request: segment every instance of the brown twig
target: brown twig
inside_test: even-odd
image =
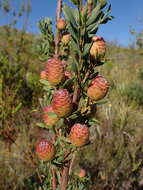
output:
[[[89,2],[91,3],[88,3],[88,16],[91,16],[91,14],[93,7],[93,2]]]
[[[56,24],[57,22],[60,18],[61,17],[62,5],[62,0],[58,0],[57,5],[56,18]],[[58,29],[56,34],[55,41],[55,56],[58,57],[59,51],[59,41],[60,35]]]
[[[70,163],[69,171],[69,175],[71,175],[71,174],[73,167],[76,156],[76,152],[74,152],[72,159]]]
[[[43,183],[41,176],[39,172],[39,169],[37,167],[36,172],[41,184]]]
[[[62,174],[61,186],[61,190],[66,190],[67,188],[68,183],[69,169],[69,162],[64,166]]]
[[[52,177],[52,190],[56,190],[57,184],[56,176],[56,172],[54,168],[52,170],[53,179]]]
[[[76,87],[74,91],[73,96],[72,102],[76,104],[77,102],[78,96],[80,92],[79,91],[78,87]]]
[[[61,15],[62,4],[62,0],[58,0],[57,7],[56,18],[56,22],[60,19]]]
[[[64,162],[65,160],[64,165],[62,172],[61,181],[61,190],[66,190],[66,188],[68,184],[69,169],[70,165],[70,160],[67,160],[67,158],[72,151],[70,150],[64,153]]]

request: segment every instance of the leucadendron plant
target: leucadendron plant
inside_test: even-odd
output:
[[[81,0],[70,0],[73,4],[72,8],[60,0],[57,1],[56,25],[56,32],[53,32],[51,19],[47,18],[42,19],[39,24],[41,32],[41,43],[40,49],[42,61],[45,61],[45,68],[40,75],[40,81],[43,85],[45,91],[45,95],[40,101],[42,109],[41,118],[43,122],[37,124],[44,128],[49,132],[49,136],[46,138],[41,138],[37,139],[35,152],[40,161],[40,165],[42,162],[42,167],[49,168],[45,178],[48,182],[46,188],[54,190],[57,189],[65,190],[70,189],[86,189],[88,179],[88,176],[84,175],[82,180],[74,175],[72,171],[76,154],[84,146],[88,146],[90,143],[90,128],[95,126],[94,118],[92,118],[93,112],[96,112],[92,108],[97,104],[101,102],[108,92],[109,88],[109,83],[102,75],[97,72],[96,67],[102,65],[105,61],[106,43],[102,36],[96,36],[99,26],[108,22],[113,17],[109,15],[111,9],[111,5],[108,6],[106,0],[87,0],[86,2]],[[62,14],[64,18],[60,18]],[[44,180],[43,183],[45,185]]]

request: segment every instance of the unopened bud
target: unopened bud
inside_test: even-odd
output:
[[[100,75],[97,76],[97,77],[93,79],[87,91],[87,93],[88,97],[92,99],[93,100],[97,101],[103,99],[106,95],[109,89],[109,85],[108,80],[107,82],[105,78]]]
[[[65,29],[67,24],[65,20],[63,19],[59,19],[57,22],[57,28],[60,30],[64,30]]]
[[[87,0],[88,5],[89,4],[92,4],[93,2],[93,0]]]

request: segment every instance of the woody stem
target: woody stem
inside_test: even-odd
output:
[[[55,56],[58,57],[59,51],[59,43],[60,39],[59,41],[60,37],[60,34],[58,30],[57,28],[57,30],[55,40]],[[57,5],[56,18],[56,22],[60,19],[62,10],[62,0],[58,0]]]

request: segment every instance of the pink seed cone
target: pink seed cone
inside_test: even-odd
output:
[[[47,80],[47,75],[46,70],[45,72],[44,70],[40,72],[40,78],[44,80]]]
[[[65,71],[64,74],[66,78],[71,79],[72,77],[72,73],[68,71]]]
[[[70,134],[70,140],[72,144],[78,147],[82,146],[88,143],[89,139],[89,127],[88,129],[87,125],[77,123],[76,125],[75,123],[71,129]]]
[[[56,124],[57,123],[59,119],[57,115],[57,118],[56,115],[53,109],[52,106],[47,106],[43,109],[43,113],[44,112],[42,116],[43,120],[48,126],[52,126]],[[47,113],[49,112],[55,114],[54,116],[52,116],[49,114]]]
[[[84,169],[80,169],[78,173],[78,177],[82,178],[86,176],[86,170]]]
[[[42,139],[37,143],[35,151],[37,155],[41,160],[45,161],[49,161],[53,159],[55,154],[55,148],[53,144],[49,141],[46,139]]]
[[[46,65],[47,80],[48,80],[50,84],[55,85],[57,85],[64,80],[64,69],[62,61],[58,59],[54,58],[50,59],[49,59]]]
[[[107,82],[105,78],[100,75],[99,75],[94,79],[92,80],[91,84],[88,89],[87,92],[88,97],[95,101],[103,99],[106,95],[109,89],[109,85],[108,80]]]
[[[63,88],[60,89],[57,91],[55,93],[52,100],[52,106],[55,113],[60,117],[66,117],[70,115],[72,111],[72,100],[71,100],[69,92],[65,89],[61,89]]]
[[[65,20],[63,19],[59,19],[57,22],[57,28],[60,30],[64,30],[65,29],[67,24]]]

